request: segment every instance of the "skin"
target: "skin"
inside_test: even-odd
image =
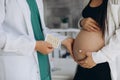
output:
[[[53,50],[53,49],[52,45],[47,42],[43,41],[36,41],[36,45],[35,50],[43,54],[47,54],[52,52]]]
[[[35,50],[39,52],[40,52],[45,55],[51,53],[54,49],[51,44],[45,41],[36,41],[36,43]],[[72,46],[74,39],[72,38],[68,38],[62,41],[62,45],[65,46],[68,51],[72,54]]]
[[[84,29],[90,32],[93,31],[97,32],[98,31],[101,29],[97,26],[99,26],[95,20],[94,20],[90,17],[88,18],[86,18],[82,19],[80,24],[82,25],[83,29]]]
[[[95,32],[100,31],[99,26],[95,20],[93,20],[90,16],[89,18],[85,18],[80,21],[80,23],[83,29],[88,31],[91,32]],[[75,60],[78,64],[85,68],[93,68],[96,64],[93,59],[92,56],[92,52],[89,52],[84,50],[80,50],[80,52],[78,53],[83,54],[86,56],[85,59],[81,60],[82,61],[77,61]],[[91,7],[96,7],[102,4],[103,0],[92,0],[90,4]]]
[[[68,53],[69,51],[72,57],[74,56],[72,55],[73,53],[72,54],[73,50],[72,52],[74,40],[73,38],[68,38],[66,39],[63,41],[62,40],[62,44],[68,51]]]

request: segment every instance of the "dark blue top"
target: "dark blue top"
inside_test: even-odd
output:
[[[82,16],[85,18],[91,17],[92,18],[97,22],[98,22],[98,23],[100,26],[100,28],[103,27],[105,20],[106,13],[107,9],[107,4],[108,0],[103,0],[103,3],[97,7],[92,7],[90,6],[91,0],[89,3],[84,9],[82,13]]]

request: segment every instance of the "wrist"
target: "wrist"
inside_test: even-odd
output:
[[[65,39],[60,43],[63,45],[65,45],[66,41],[66,39]]]
[[[69,41],[71,38],[70,37],[65,39],[61,42],[62,45],[66,45]]]
[[[38,48],[39,41],[36,41],[35,49],[37,52]]]

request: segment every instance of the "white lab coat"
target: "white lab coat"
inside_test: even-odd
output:
[[[105,39],[105,45],[102,49],[97,52],[93,52],[92,54],[93,60],[97,63],[99,63],[108,62],[110,66],[111,72],[111,74],[112,80],[120,80],[120,0],[108,0],[107,15],[107,19],[106,24],[108,27],[108,32],[106,28]],[[87,5],[89,1],[90,0],[84,0],[84,4]]]
[[[31,22],[30,10],[28,5],[26,1],[27,0],[0,0],[0,80],[40,80],[38,64],[36,51],[34,50],[35,48],[35,41],[33,32]],[[59,37],[61,41],[66,38],[64,37],[54,33],[51,33],[50,30],[45,27],[44,18],[43,8],[43,4],[42,0],[38,0],[36,1],[38,6],[41,20],[42,26],[44,32],[44,36],[46,33],[50,33],[54,35]]]

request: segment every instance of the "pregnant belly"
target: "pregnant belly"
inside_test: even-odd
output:
[[[78,54],[79,52],[79,50],[83,50],[88,51],[95,52],[101,49],[104,45],[104,40],[102,36],[102,32],[101,31],[97,32],[90,32],[83,30],[81,30],[77,36],[74,43],[73,48],[73,52],[75,57],[80,60],[81,59],[82,59],[86,56]]]

